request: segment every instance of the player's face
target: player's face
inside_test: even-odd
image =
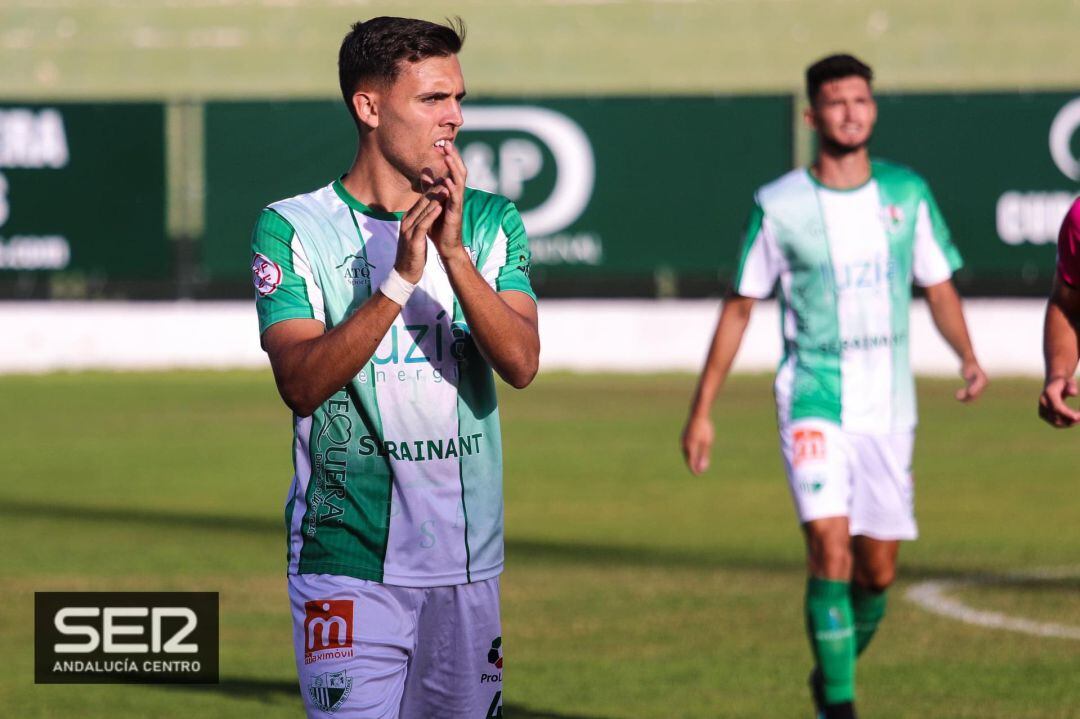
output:
[[[415,185],[424,169],[429,169],[436,178],[447,174],[445,158],[436,147],[437,141],[453,142],[462,123],[461,102],[465,94],[463,75],[457,57],[452,55],[447,57],[433,57],[414,63],[404,62],[394,83],[381,94],[379,126],[376,136],[380,150],[393,166]]]
[[[853,152],[862,149],[869,142],[877,116],[877,108],[868,82],[862,77],[852,76],[827,82],[822,85],[813,104],[806,112],[806,121],[817,133],[823,149],[841,153]]]

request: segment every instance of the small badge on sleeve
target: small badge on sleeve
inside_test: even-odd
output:
[[[253,283],[260,296],[264,297],[273,293],[280,285],[282,278],[282,272],[278,264],[277,264],[261,253],[255,253],[251,266],[253,274]]]

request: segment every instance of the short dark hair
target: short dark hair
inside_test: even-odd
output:
[[[355,114],[351,99],[361,81],[369,80],[391,83],[397,78],[402,61],[415,62],[432,57],[445,57],[457,54],[463,45],[465,33],[465,23],[458,17],[447,20],[445,25],[417,19],[382,16],[354,23],[340,45],[338,64],[340,89],[351,114]]]
[[[870,66],[850,54],[833,54],[815,62],[808,67],[805,74],[807,96],[810,103],[814,103],[822,85],[830,81],[854,76],[861,77],[871,84],[873,79],[873,71]]]

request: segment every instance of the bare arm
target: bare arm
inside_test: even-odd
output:
[[[280,395],[287,405],[299,416],[310,416],[318,406],[339,390],[366,365],[399,312],[401,307],[377,292],[347,320],[329,332],[324,332],[324,325],[317,320],[303,319],[286,320],[273,325],[264,332],[262,341],[269,357]]]
[[[536,303],[527,294],[515,291],[496,293],[483,278],[463,249],[452,258],[443,257],[454,292],[460,303],[474,341],[485,359],[506,382],[518,389],[528,386],[537,373],[540,346]]]
[[[1044,337],[1045,382],[1039,405],[1039,416],[1054,427],[1064,428],[1080,422],[1080,413],[1068,406],[1064,399],[1076,395],[1078,390],[1074,376],[1080,356],[1080,290],[1073,288],[1056,276],[1045,316]]]
[[[529,385],[537,373],[540,346],[536,305],[528,295],[514,291],[496,293],[481,275],[470,259],[462,244],[462,219],[466,174],[466,167],[452,143],[448,142],[442,147],[449,175],[436,181],[446,191],[443,215],[434,223],[431,239],[440,255],[477,347],[490,365],[506,382],[519,389]]]
[[[939,332],[956,354],[961,361],[961,375],[967,385],[956,392],[956,399],[965,402],[971,401],[977,398],[989,383],[975,356],[964,317],[960,298],[951,280],[946,281],[924,288],[933,321]]]
[[[683,455],[690,471],[695,474],[700,474],[708,468],[711,449],[715,434],[710,415],[711,408],[729,373],[749,321],[755,299],[731,294],[724,301],[705,365],[693,400],[689,416],[681,437]]]
[[[367,364],[401,310],[401,306],[377,291],[347,319],[327,333],[321,321],[307,319],[296,319],[280,322],[267,328],[262,337],[262,344],[268,354],[280,394],[287,405],[299,416],[310,416],[318,406],[339,390]],[[426,258],[427,233],[442,210],[438,194],[427,193],[402,217],[395,268],[402,278],[414,284],[420,280]]]

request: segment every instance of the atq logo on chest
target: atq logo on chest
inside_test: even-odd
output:
[[[371,282],[371,270],[376,267],[365,258],[362,253],[356,253],[345,258],[342,263],[337,266],[337,269],[343,270],[343,277],[347,283],[353,286],[370,286]]]

